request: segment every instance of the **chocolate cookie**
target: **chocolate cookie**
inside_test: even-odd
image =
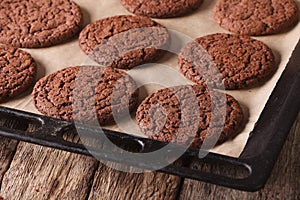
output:
[[[274,56],[271,49],[266,45],[260,41],[251,38],[247,36],[243,36],[218,33],[198,38],[193,42],[190,43],[182,49],[179,55],[179,61],[180,71],[189,79],[196,83],[202,83],[204,82],[211,87],[223,88],[223,86],[227,89],[240,89],[253,86],[266,80],[271,77],[277,68],[275,62]]]
[[[20,0],[16,1],[8,0],[1,0],[0,5],[0,43],[10,44],[16,47],[31,48],[46,47],[60,43],[74,36],[79,31],[83,21],[83,17],[79,7],[74,2],[67,0]]]
[[[218,0],[215,6],[214,11],[214,17],[217,23],[223,28],[236,33],[246,35],[262,35],[273,34],[277,33],[282,32],[295,25],[298,21],[299,17],[299,13],[297,5],[294,0],[237,0]]]
[[[122,5],[129,11],[137,15],[141,15],[156,18],[166,18],[177,17],[185,15],[190,13],[194,11],[202,4],[203,0],[121,0]]]
[[[114,122],[114,117],[121,117],[129,111],[133,110],[137,102],[138,96],[138,90],[136,90],[136,85],[132,78],[124,72],[114,69],[95,66],[77,66],[64,69],[40,79],[36,84],[33,91],[33,102],[37,109],[42,113],[48,116],[65,120],[71,121],[75,120],[83,123],[94,124],[98,122],[102,125],[108,124]]]
[[[204,139],[218,141],[217,143],[221,143],[234,136],[239,132],[242,126],[243,116],[242,110],[238,102],[231,96],[209,90],[203,85],[194,85],[192,86],[179,86],[160,90],[146,98],[139,107],[136,114],[136,119],[141,131],[150,138],[153,139],[165,142],[174,142],[180,144],[189,145],[190,143],[192,147],[199,148],[202,144]]]
[[[162,56],[163,49],[165,50],[169,43],[169,35],[167,30],[156,22],[146,17],[140,16],[126,16],[116,16],[103,19],[90,24],[83,29],[79,37],[79,42],[81,49],[93,59],[101,65],[125,69],[129,69],[141,64],[154,61],[158,59]]]
[[[26,52],[16,48],[9,46],[0,45],[0,72],[1,70],[0,77],[0,101],[3,101],[18,95],[30,87],[33,83],[36,77],[37,69],[36,65],[31,55]]]

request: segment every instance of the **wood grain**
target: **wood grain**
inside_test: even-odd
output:
[[[138,199],[156,200],[161,199],[168,200],[175,199],[178,194],[179,187],[180,183],[180,178],[178,177],[160,173],[150,172],[145,173],[141,174],[133,174],[122,172],[120,172],[102,165],[100,165],[98,170],[97,170],[91,192],[88,200],[96,200],[121,199],[123,200]]]
[[[18,146],[17,150],[10,167],[3,178],[1,192],[1,196],[5,199],[85,199],[89,192],[93,176],[98,162],[92,158],[62,151],[30,144],[21,142]]]
[[[0,169],[0,181],[2,181],[4,174],[8,169],[10,165],[12,159],[14,155],[16,147],[17,147],[17,141],[11,140],[6,138],[0,137],[0,164],[1,162]]]
[[[300,140],[300,113],[297,120],[294,125],[290,133],[279,158],[273,171],[271,176],[266,185],[264,189],[254,193],[244,192],[223,187],[195,181],[191,180],[185,180],[182,189],[180,196],[180,199],[239,199],[251,199],[255,200],[264,199],[300,199],[300,189],[299,191],[300,183],[300,158],[299,154]]]
[[[18,142],[14,140],[12,140],[2,137],[0,137],[0,181],[1,184],[3,177],[5,173],[8,169],[10,165],[16,150]],[[24,130],[28,127],[23,126],[23,125],[12,120],[8,120],[6,119],[0,118],[0,125],[3,127],[9,127],[15,129],[20,129]]]

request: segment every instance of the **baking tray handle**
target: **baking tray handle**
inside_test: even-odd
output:
[[[150,166],[145,163],[134,160],[123,159],[117,154],[119,153],[111,150],[103,149],[92,152],[91,148],[87,150],[84,145],[69,141],[64,140],[64,134],[69,131],[76,131],[75,127],[72,123],[39,115],[28,113],[10,108],[0,107],[0,117],[2,118],[19,122],[28,125],[19,129],[14,129],[0,125],[0,135],[10,138],[31,143],[75,153],[92,156],[90,155],[92,154],[106,161],[110,161],[124,164],[126,165],[148,170],[153,170]],[[179,176],[185,178],[190,178],[196,180],[204,181],[225,186],[246,190],[252,190],[258,186],[255,182],[253,186],[249,187],[249,180],[251,183],[252,171],[251,166],[244,161],[238,159],[210,153],[203,159],[198,158],[199,150],[195,149],[189,149],[175,162],[158,171]],[[142,145],[143,147],[142,152],[150,152],[162,148],[166,143],[152,140],[145,138],[141,138],[125,134],[112,131],[104,130],[105,135],[118,146],[121,146],[130,142],[129,146]],[[225,168],[223,166],[232,168],[233,174],[223,174],[219,168]],[[82,127],[88,129],[92,136],[93,135],[97,134],[97,130],[87,127]],[[31,131],[30,128],[32,125],[36,126]],[[183,148],[178,146],[174,145],[177,148]],[[242,173],[237,172],[242,171]]]
[[[72,123],[51,118],[31,113],[29,113],[13,109],[0,106],[0,118],[13,121],[22,124],[21,128],[16,128],[6,127],[4,124],[0,125],[0,135],[9,138],[22,141],[45,146],[59,149],[82,154],[89,155],[89,154],[83,145],[67,141],[63,139],[63,135],[68,131],[75,130],[75,128]]]

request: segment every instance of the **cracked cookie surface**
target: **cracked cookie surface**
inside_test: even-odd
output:
[[[84,52],[97,62],[102,65],[116,68],[129,69],[142,64],[155,61],[161,57],[169,44],[169,36],[168,31],[164,27],[152,20],[146,17],[140,16],[120,15],[99,20],[86,26],[81,32],[79,38],[79,45]]]
[[[275,59],[271,49],[262,42],[251,38],[247,36],[218,33],[198,38],[195,41],[188,44],[181,50],[178,61],[181,73],[187,78],[193,82],[201,84],[205,82],[209,87],[213,87],[229,89],[240,89],[254,86],[265,81],[273,75],[277,68],[275,63]]]
[[[114,117],[121,117],[129,111],[132,111],[135,107],[138,97],[138,92],[134,80],[128,75],[122,71],[113,69],[96,66],[76,66],[74,67],[69,67],[49,75],[39,80],[36,84],[32,93],[34,105],[43,114],[52,117],[69,121],[75,120],[78,122],[95,125],[99,122],[101,126],[115,122],[114,121]]]
[[[166,18],[177,17],[185,15],[190,13],[194,11],[202,4],[203,0],[121,0],[122,5],[129,11],[137,15],[141,15],[156,18]]]
[[[0,43],[9,44],[16,47],[29,48],[35,48],[51,46],[65,41],[77,34],[83,22],[83,17],[79,7],[74,2],[67,0],[1,0],[0,5]]]
[[[141,131],[150,138],[164,142],[172,142],[184,145],[190,145],[195,148],[199,148],[205,139],[213,141],[212,139],[219,144],[236,135],[241,130],[243,119],[243,112],[238,102],[232,96],[217,92],[209,91],[207,87],[203,85],[194,85],[192,86],[178,86],[170,88],[162,89],[152,94],[145,99],[138,108],[136,116],[136,119]]]
[[[35,79],[37,71],[37,66],[30,54],[22,50],[9,46],[4,45],[0,45],[0,101],[3,101],[18,95],[30,87],[33,83]]]
[[[284,31],[292,27],[298,22],[299,18],[299,11],[296,2],[293,0],[218,0],[214,8],[214,17],[216,22],[223,28],[235,33],[246,35],[263,35],[279,33]]]

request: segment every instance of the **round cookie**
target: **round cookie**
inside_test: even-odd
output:
[[[241,130],[243,119],[243,112],[238,102],[231,96],[208,90],[204,85],[194,85],[192,86],[179,86],[160,90],[150,95],[142,102],[137,111],[136,115],[136,119],[141,131],[150,138],[164,142],[172,142],[187,145],[191,144],[191,147],[200,148],[204,140],[205,139],[209,140],[213,138],[219,144],[236,135]],[[192,103],[197,101],[198,107],[197,107]],[[214,114],[214,122],[212,112],[220,112]],[[186,115],[185,120],[181,120],[184,118],[183,113]],[[212,105],[216,108],[212,111]],[[223,102],[219,99],[224,98]],[[199,110],[198,114],[196,110]]]
[[[121,0],[122,5],[129,11],[137,15],[141,15],[156,18],[166,18],[177,17],[185,15],[190,13],[194,11],[202,4],[203,0]]]
[[[251,38],[247,36],[217,33],[195,39],[195,41],[188,44],[181,50],[178,61],[181,73],[190,80],[196,83],[202,83],[204,82],[211,87],[230,89],[241,89],[254,86],[265,81],[273,75],[277,68],[275,63],[275,59],[271,49],[262,42]]]
[[[214,8],[214,17],[217,23],[223,28],[235,33],[246,35],[263,35],[279,33],[284,31],[292,27],[298,22],[299,18],[299,11],[296,2],[293,0],[261,0],[257,1],[247,0],[218,0]]]
[[[122,15],[107,18],[100,20],[86,26],[79,35],[79,44],[82,50],[93,59],[100,64],[106,66],[124,69],[129,69],[142,64],[155,61],[160,58],[162,54],[169,44],[169,35],[167,29],[149,18],[141,16],[136,16]]]
[[[24,51],[15,48],[10,46],[0,45],[0,72],[1,70],[0,77],[0,101],[3,101],[18,95],[30,87],[34,83],[37,72],[36,64],[30,54]]]
[[[20,0],[16,1],[6,0],[1,0],[0,5],[0,42],[6,44],[10,44],[16,47],[31,48],[35,48],[51,46],[65,41],[77,34],[83,22],[83,17],[79,7],[73,2],[69,0]]]
[[[135,108],[138,97],[138,92],[134,80],[128,75],[122,71],[113,69],[96,66],[77,66],[66,68],[51,74],[39,80],[36,84],[32,93],[34,105],[43,114],[47,116],[69,121],[75,120],[79,122],[91,124],[100,123],[100,125],[105,125],[114,122],[114,117],[122,117],[126,112],[131,111]],[[94,122],[96,118],[98,121]]]

